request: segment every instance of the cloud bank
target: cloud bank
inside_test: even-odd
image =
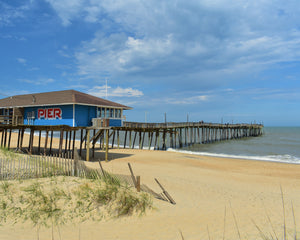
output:
[[[79,74],[92,78],[96,76],[108,74],[116,78],[130,79],[135,82],[143,81],[147,83],[161,82],[179,85],[184,81],[192,87],[211,87],[246,76],[251,71],[265,69],[276,63],[292,61],[298,61],[300,57],[300,36],[299,25],[300,15],[296,13],[300,6],[300,2],[296,1],[283,2],[279,1],[200,1],[159,1],[155,0],[141,1],[134,0],[128,1],[94,1],[72,0],[62,2],[58,0],[47,0],[56,11],[64,26],[69,27],[76,19],[81,18],[87,22],[95,22],[99,23],[99,29],[91,40],[83,42],[75,54]]]

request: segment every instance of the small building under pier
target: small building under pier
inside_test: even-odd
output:
[[[124,111],[131,109],[130,107],[114,102],[74,90],[66,90],[62,91],[59,91],[11,96],[0,100],[0,124],[17,125],[67,125],[71,127],[88,127],[92,126],[97,127],[105,127],[114,126],[119,127],[123,125]]]

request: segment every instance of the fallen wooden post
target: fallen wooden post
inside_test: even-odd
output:
[[[100,159],[98,160],[99,162],[100,167],[103,177],[106,178],[106,175],[101,163]]]
[[[135,187],[136,189],[137,185],[136,179],[133,173],[133,171],[131,167],[130,163],[128,163],[128,166],[130,170],[132,179]]]
[[[176,204],[176,203],[173,199],[169,194],[163,187],[155,177],[155,180],[160,187],[163,191],[164,194],[172,204]]]

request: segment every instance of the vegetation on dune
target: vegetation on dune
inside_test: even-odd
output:
[[[0,156],[3,155],[5,157],[11,158],[15,158],[17,154],[13,151],[12,150],[7,148],[8,147],[0,147]]]
[[[141,215],[145,213],[147,209],[152,209],[152,199],[150,195],[145,193],[138,193],[131,188],[117,181],[106,180],[98,178],[96,179],[83,179],[72,177],[54,177],[32,180],[14,181],[2,181],[0,187],[0,224],[30,221],[36,227],[38,235],[40,227],[51,227],[53,232],[56,227],[60,233],[59,226],[68,223],[80,223],[89,220],[97,221],[106,218],[111,218],[135,214]]]

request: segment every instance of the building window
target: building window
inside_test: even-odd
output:
[[[116,109],[115,112],[115,118],[121,118],[121,109]]]
[[[97,110],[97,118],[112,118],[121,119],[122,114],[122,110],[121,109],[107,108],[102,108],[98,107]]]
[[[106,110],[105,118],[109,118],[109,109],[107,107]]]

